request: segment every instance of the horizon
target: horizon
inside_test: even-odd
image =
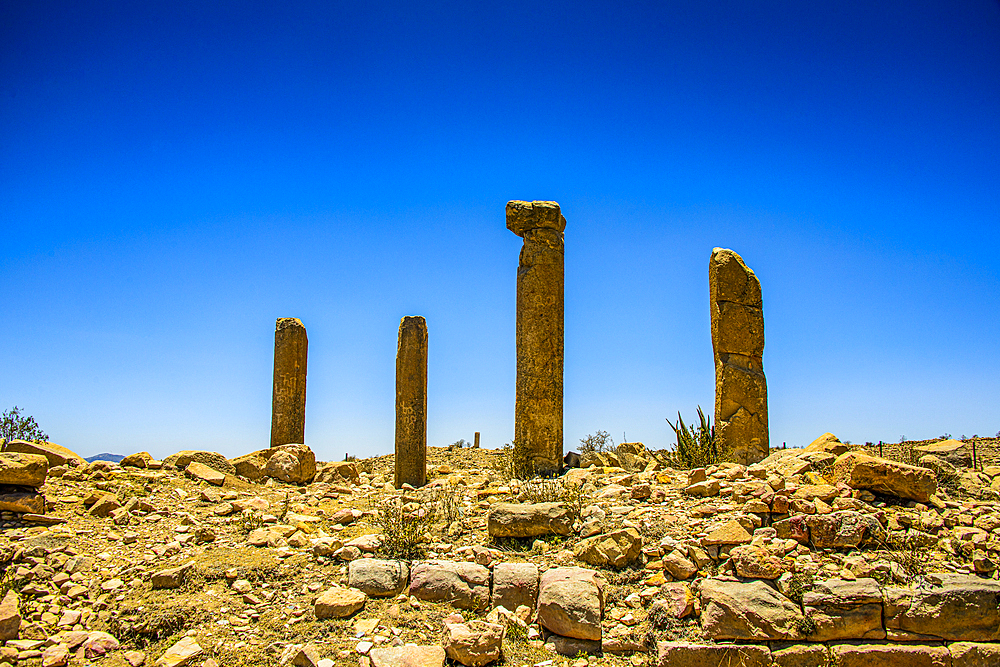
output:
[[[513,438],[515,280],[521,240],[505,228],[504,205],[512,199],[557,201],[565,218],[565,452],[598,430],[660,450],[675,441],[667,420],[713,412],[715,379],[709,323],[708,261],[713,246],[736,250],[762,282],[771,446],[803,447],[827,431],[855,443],[1000,433],[1000,268],[993,257],[1000,233],[1000,3],[980,0],[959,7],[943,2],[805,6],[797,3],[632,5],[511,3],[502,7],[296,4],[143,5],[8,3],[0,7],[0,225],[5,251],[0,266],[10,314],[0,336],[0,411],[18,405],[57,443],[81,454],[150,452],[159,459],[183,449],[207,449],[234,457],[269,445],[274,322],[283,316],[301,319],[309,337],[305,443],[325,462],[393,452],[396,333],[400,317],[424,315],[429,330],[428,445],[441,447],[481,432],[483,448],[495,449]]]

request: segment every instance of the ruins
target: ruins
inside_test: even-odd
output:
[[[428,337],[425,319],[419,316],[406,316],[400,321],[396,362],[395,478],[395,486],[399,489],[404,483],[419,488],[426,483],[427,431],[427,365]]]
[[[516,355],[517,362],[516,381],[514,447],[515,466],[522,472],[545,475],[559,473],[563,464],[563,380],[564,326],[564,232],[566,222],[557,203],[548,201],[509,201],[506,206],[506,227],[524,240],[520,254],[517,275]]]
[[[738,254],[728,249],[714,248],[711,255],[709,273],[712,342],[714,352],[716,379],[715,412],[716,436],[723,450],[732,449],[736,462],[744,464],[756,463],[768,456],[769,448],[766,380],[763,369],[764,325],[760,281]]]
[[[298,318],[277,318],[275,332],[271,433],[270,447],[274,447],[294,443],[304,443],[308,340],[305,327]]]

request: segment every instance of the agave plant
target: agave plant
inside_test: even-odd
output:
[[[721,451],[715,437],[715,428],[700,406],[697,409],[699,424],[686,425],[679,411],[676,424],[667,419],[668,423],[674,431],[676,435],[677,442],[673,457],[680,467],[690,468],[706,466],[717,463],[723,459],[725,453]]]

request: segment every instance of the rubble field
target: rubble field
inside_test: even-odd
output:
[[[428,448],[427,486],[394,488],[394,456],[323,464],[306,445],[283,445],[231,459],[210,451],[181,451],[159,462],[146,453],[131,454],[120,463],[88,462],[54,443],[7,442],[0,458],[0,667],[294,665],[298,667],[414,667],[450,665],[820,667],[880,666],[981,667],[1000,665],[1000,458],[995,437],[858,447],[825,434],[803,449],[772,449],[766,459],[748,466],[725,462],[688,470],[672,467],[669,451],[649,451],[640,443],[624,443],[610,451],[584,453],[577,466],[552,479],[516,480],[510,449]]]

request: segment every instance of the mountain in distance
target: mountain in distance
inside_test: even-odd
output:
[[[101,461],[107,461],[117,463],[126,457],[123,455],[108,453],[101,453],[84,459],[88,462]]]

